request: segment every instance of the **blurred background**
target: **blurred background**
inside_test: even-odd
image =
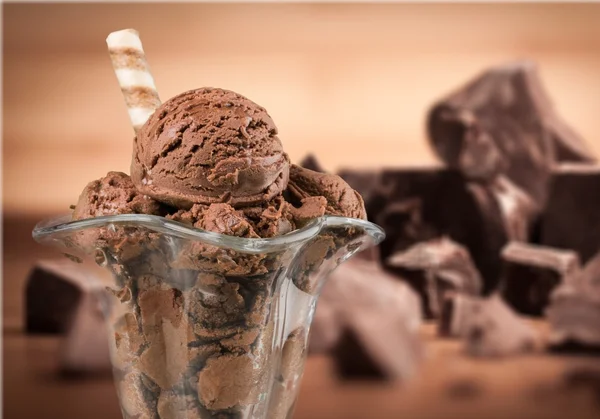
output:
[[[162,99],[199,86],[222,87],[239,92],[265,107],[278,125],[281,140],[294,162],[313,152],[326,169],[438,164],[427,143],[424,126],[426,111],[432,103],[490,65],[528,57],[538,62],[543,80],[561,115],[580,133],[597,155],[600,149],[600,4],[197,4],[3,4],[3,86],[4,336],[5,418],[115,418],[119,416],[111,379],[55,382],[52,375],[57,343],[51,340],[28,341],[20,336],[23,323],[22,285],[34,259],[55,254],[34,244],[29,235],[36,221],[68,211],[87,182],[114,170],[129,172],[132,131],[106,48],[105,38],[111,31],[131,27],[138,29]],[[296,418],[337,418],[448,417],[448,411],[467,418],[475,408],[434,402],[422,386],[399,389],[377,384],[350,386],[336,382],[329,373],[326,358],[309,360]],[[445,374],[466,372],[470,366],[457,359],[451,366],[440,360],[427,365],[430,388],[445,383]],[[518,400],[522,396],[507,381],[489,390],[497,397],[483,402],[490,412],[501,413],[507,399]],[[532,359],[528,367],[542,376],[561,367],[549,361]],[[452,347],[441,345],[432,356],[436,359]],[[503,363],[492,367],[502,376]]]

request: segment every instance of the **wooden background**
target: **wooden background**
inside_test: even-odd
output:
[[[540,64],[542,77],[563,116],[600,152],[600,4],[563,5],[519,4],[481,5],[425,4],[313,4],[309,5],[243,4],[120,4],[4,5],[4,211],[35,216],[66,211],[87,182],[112,170],[129,171],[132,131],[104,43],[108,32],[128,27],[139,29],[162,100],[188,89],[209,85],[236,90],[267,108],[279,127],[282,141],[294,161],[313,150],[327,168],[435,163],[424,136],[425,112],[433,101],[488,66],[523,57],[532,58]]]

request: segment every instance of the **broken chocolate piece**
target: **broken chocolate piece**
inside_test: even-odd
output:
[[[583,263],[587,263],[600,249],[600,165],[570,164],[565,164],[558,167],[553,171],[548,202],[542,218],[541,244],[549,246],[577,251]]]
[[[537,344],[538,338],[536,331],[507,306],[497,294],[488,298],[475,301],[471,306],[471,315],[466,324],[465,332],[466,344],[466,352],[470,355],[478,357],[502,357],[534,350]]]
[[[454,170],[430,168],[384,170],[381,182],[389,186],[390,192],[389,205],[377,218],[376,222],[386,230],[387,238],[381,245],[381,255],[383,262],[393,253],[404,250],[417,243],[437,237],[446,236],[467,248],[476,266],[484,279],[484,293],[494,290],[499,281],[501,264],[500,251],[508,239],[508,233],[500,207],[492,192],[482,185],[466,182],[461,174]]]
[[[562,282],[567,277],[574,275],[580,269],[579,258],[575,252],[562,250],[519,242],[511,242],[501,251],[504,262],[502,292],[504,299],[517,311],[524,314],[540,316],[548,304],[552,290]]]
[[[105,311],[109,309],[110,299],[105,290],[95,290],[83,295],[74,315],[73,321],[68,330],[61,348],[60,367],[63,372],[71,374],[92,373],[103,373],[111,371],[107,325],[105,319]]]
[[[362,313],[376,313],[383,318],[392,318],[399,322],[404,322],[409,331],[414,332],[419,328],[422,319],[420,299],[408,285],[399,281],[391,275],[382,270],[378,263],[372,260],[357,257],[340,266],[330,274],[328,281],[323,288],[312,324],[310,338],[311,352],[327,352],[333,349],[340,339],[345,327],[345,312],[350,309]]]
[[[475,297],[459,294],[447,295],[444,301],[441,318],[438,327],[438,335],[446,337],[459,337],[465,339],[465,350],[469,355],[481,357],[494,357],[505,356],[532,350],[536,347],[538,340],[537,333],[507,306],[497,294],[486,298]]]
[[[583,270],[573,277],[564,282],[561,286],[557,287],[551,296],[551,303],[546,313],[551,326],[550,344],[553,349],[565,351],[576,351],[587,350],[596,351],[600,350],[600,252],[593,259],[586,264]]]
[[[373,378],[389,380],[405,380],[410,378],[416,371],[422,356],[422,349],[416,334],[407,329],[406,324],[391,317],[382,316],[375,311],[365,311],[349,314],[345,319],[345,326],[343,336],[334,351],[337,372],[344,378]]]
[[[299,164],[301,167],[317,172],[325,173],[326,172],[321,165],[314,154],[307,154],[309,155],[305,156]]]
[[[60,260],[48,260],[38,261],[31,272],[27,280],[25,300],[26,308],[26,333],[42,333],[61,334],[67,331],[84,296],[90,293],[94,287],[99,289],[99,285],[94,285],[94,275],[83,266],[66,259]]]
[[[428,115],[428,126],[429,138],[438,154],[450,167],[460,169],[468,178],[489,181],[502,172],[541,205],[545,203],[550,169],[555,161],[578,161],[589,162],[595,160],[581,138],[567,127],[555,111],[552,104],[543,87],[534,62],[523,61],[499,66],[489,69],[460,89],[434,105]]]
[[[462,293],[470,295],[479,295],[482,290],[482,279],[474,265],[467,250],[446,237],[442,237],[415,245],[405,251],[395,253],[386,260],[387,265],[394,268],[394,272],[405,278],[410,284],[421,296],[424,302],[425,316],[437,318],[440,314],[442,301],[446,293],[451,292]]]

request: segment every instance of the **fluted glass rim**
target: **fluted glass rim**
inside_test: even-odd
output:
[[[60,217],[56,217],[39,222],[32,231],[32,237],[39,242],[56,235],[72,234],[85,230],[103,227],[113,224],[127,224],[134,226],[144,227],[157,232],[173,235],[181,238],[199,241],[221,247],[227,247],[233,250],[250,253],[259,253],[276,251],[286,247],[307,241],[317,236],[324,227],[353,227],[362,229],[371,237],[375,244],[379,243],[386,237],[382,227],[368,221],[360,219],[327,215],[312,220],[305,226],[284,235],[268,238],[243,238],[204,230],[159,216],[143,214],[124,214],[96,217],[78,220],[72,220],[70,214]]]

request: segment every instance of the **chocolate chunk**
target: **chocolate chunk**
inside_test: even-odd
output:
[[[75,312],[74,317],[61,348],[60,367],[63,372],[70,373],[102,373],[111,371],[111,363],[109,353],[108,333],[105,318],[105,312],[109,309],[111,301],[105,290],[94,290],[83,295]]]
[[[592,260],[587,263],[582,271],[567,280],[552,293],[550,305],[546,313],[551,326],[550,344],[553,349],[568,351],[579,351],[583,350],[600,351],[600,252]]]
[[[439,335],[447,337],[459,337],[465,339],[465,351],[472,356],[483,357],[501,357],[533,350],[539,341],[536,331],[528,325],[506,305],[498,295],[483,298],[456,294],[446,296],[438,329]]]
[[[578,161],[589,162],[595,159],[581,138],[565,125],[554,109],[552,104],[543,87],[535,66],[532,62],[523,61],[491,68],[461,88],[435,104],[429,112],[427,125],[430,140],[438,154],[450,167],[460,169],[469,179],[490,180],[502,173],[530,195],[538,204],[543,205],[546,199],[550,169],[555,161]]]
[[[467,321],[464,333],[466,340],[466,351],[469,355],[477,357],[502,357],[534,350],[538,341],[538,337],[536,331],[522,320],[516,313],[509,308],[499,296],[495,295],[485,299],[475,300],[471,306],[471,315]]]
[[[376,263],[365,259],[355,258],[338,267],[330,276],[329,282],[325,284],[317,312],[324,301],[328,308],[334,311],[334,321],[330,323],[332,327],[339,328],[336,332],[337,340],[332,350],[336,358],[336,364],[342,376],[349,378],[364,374],[391,379],[406,378],[413,372],[420,355],[418,338],[416,333],[421,321],[421,310],[419,298],[409,287],[383,271]],[[362,372],[363,366],[372,364],[374,367]],[[314,321],[319,321],[318,314]]]
[[[491,191],[479,184],[466,182],[461,174],[454,170],[430,168],[420,169],[408,169],[384,170],[382,177],[382,183],[386,184],[390,190],[390,203],[375,221],[384,228],[387,235],[386,239],[381,245],[381,255],[384,261],[393,253],[404,250],[417,243],[437,237],[446,236],[468,249],[475,264],[484,279],[484,293],[495,289],[498,282],[501,264],[499,252],[509,238],[500,207]]]
[[[517,311],[524,314],[540,316],[548,304],[551,292],[558,285],[567,277],[574,274],[580,269],[579,258],[575,252],[562,250],[519,242],[510,242],[502,251],[502,257],[504,262],[502,292],[504,298],[510,306]]]
[[[309,154],[303,158],[299,165],[299,166],[317,172],[325,173],[326,172],[321,165],[314,154]]]
[[[390,380],[406,380],[414,374],[422,357],[421,345],[415,334],[408,329],[405,323],[391,317],[386,317],[375,311],[364,311],[351,314],[345,319],[346,323],[343,336],[333,352],[335,357],[337,371],[344,378],[370,378]]]
[[[327,352],[333,350],[339,341],[346,327],[347,319],[346,312],[350,310],[360,313],[376,313],[383,318],[390,318],[397,322],[404,323],[409,331],[414,332],[419,328],[422,319],[421,312],[421,304],[418,296],[407,284],[400,282],[390,274],[382,270],[376,262],[367,259],[356,257],[344,263],[331,273],[327,282],[323,288],[312,324],[310,338],[310,352]]]
[[[26,333],[41,333],[62,334],[68,330],[73,320],[76,311],[84,296],[92,291],[94,279],[93,275],[83,266],[66,259],[60,260],[48,260],[38,261],[31,272],[27,280],[25,300],[26,306]]]
[[[553,171],[548,202],[542,218],[541,244],[549,246],[577,251],[584,264],[600,250],[600,165],[566,164],[558,167]]]
[[[395,253],[386,260],[386,264],[394,269],[394,272],[405,278],[422,297],[426,316],[435,318],[439,317],[443,298],[446,293],[451,292],[463,293],[471,295],[477,295],[481,293],[483,284],[480,274],[475,267],[467,250],[450,239],[445,237],[417,244],[404,251]]]

